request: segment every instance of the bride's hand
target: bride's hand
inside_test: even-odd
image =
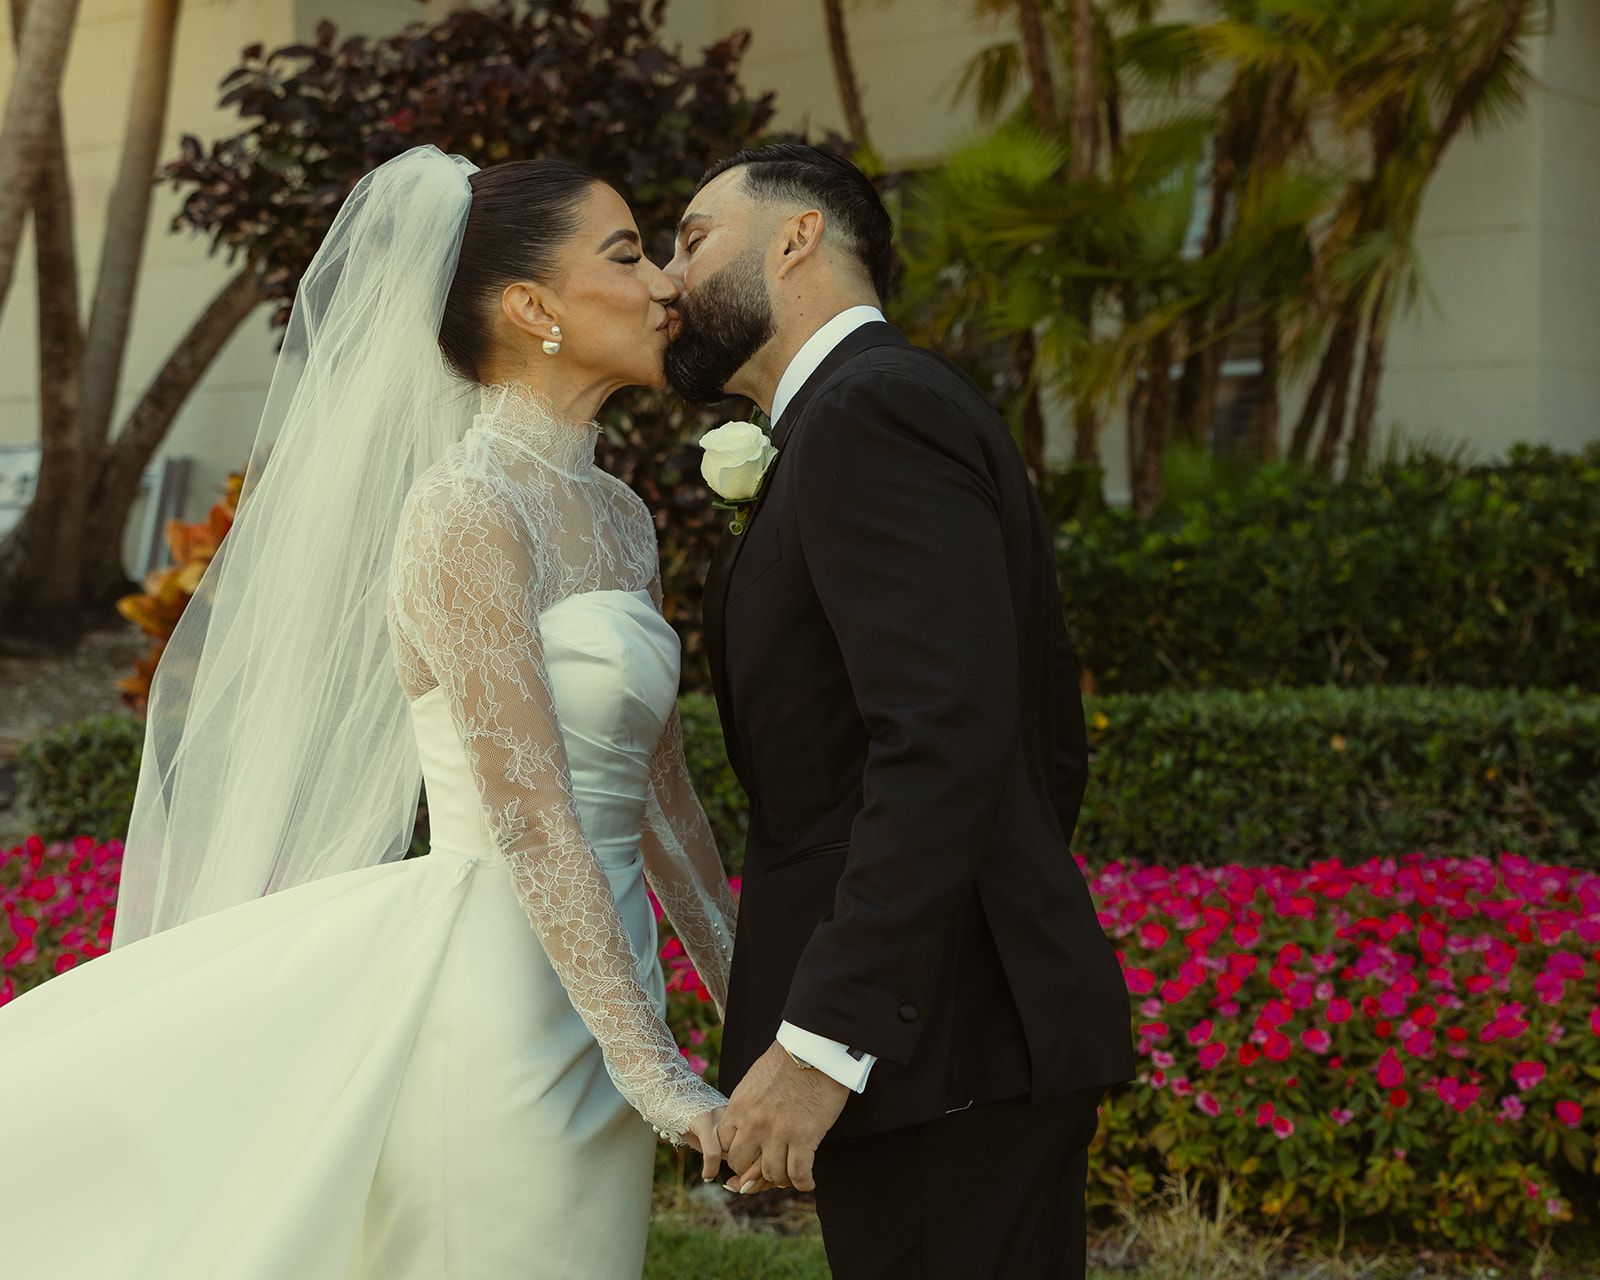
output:
[[[717,1128],[727,1107],[718,1107],[702,1113],[691,1122],[685,1135],[685,1141],[704,1156],[704,1180],[708,1182],[715,1180],[722,1161],[722,1149]]]

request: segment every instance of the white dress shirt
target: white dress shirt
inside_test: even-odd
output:
[[[869,305],[857,305],[842,311],[817,330],[794,356],[781,378],[773,398],[770,417],[775,425],[794,396],[837,345],[849,334],[863,325],[885,320],[879,308]],[[777,1032],[777,1042],[795,1057],[814,1066],[856,1093],[863,1092],[876,1057],[784,1021]]]

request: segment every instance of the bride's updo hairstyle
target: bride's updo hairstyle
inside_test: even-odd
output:
[[[556,264],[560,251],[576,232],[579,207],[599,180],[580,167],[558,158],[540,158],[491,166],[470,175],[471,199],[456,267],[440,324],[439,344],[446,361],[463,379],[483,383],[482,371],[491,354],[495,312],[506,287],[524,279],[550,285],[559,273]]]

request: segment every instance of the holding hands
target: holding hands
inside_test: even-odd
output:
[[[800,1062],[775,1041],[752,1067],[734,1091],[727,1107],[720,1109],[716,1135],[722,1158],[736,1174],[725,1185],[729,1190],[749,1194],[786,1185],[808,1193],[816,1188],[811,1169],[818,1145],[841,1113],[851,1091],[825,1073]],[[714,1176],[715,1163],[707,1152],[706,1178]]]

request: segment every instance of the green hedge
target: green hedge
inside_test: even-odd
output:
[[[64,726],[25,744],[18,758],[18,802],[34,832],[49,842],[87,835],[102,841],[125,839],[138,776],[145,722],[125,715],[107,714]]]
[[[1302,865],[1333,856],[1348,862],[1412,851],[1494,854],[1510,849],[1542,861],[1600,864],[1600,700],[1547,693],[1417,688],[1321,689],[1171,693],[1092,698],[1087,707],[1093,753],[1091,780],[1074,845],[1097,866],[1115,860]],[[47,840],[88,833],[106,840],[124,835],[139,763],[140,722],[115,715],[68,727],[27,746],[19,770],[22,802]],[[731,874],[740,872],[747,822],[746,802],[726,758],[714,703],[704,695],[688,694],[680,702],[688,762]]]
[[[1414,851],[1494,854],[1511,849],[1542,861],[1600,863],[1600,701],[1548,693],[1416,688],[1173,692],[1092,699],[1087,707],[1093,753],[1090,783],[1074,846],[1096,865],[1129,858],[1166,863],[1305,865],[1336,856],[1347,862]]]
[[[1070,628],[1082,664],[1100,694],[1217,687],[1416,685],[1600,690],[1600,443],[1576,457],[1520,447],[1504,466],[1466,467],[1435,458],[1397,465],[1342,483],[1319,481],[1282,466],[1264,468],[1237,494],[1225,492],[1184,505],[1180,513],[1144,521],[1124,510],[1062,528],[1059,561]]]
[[[101,840],[124,839],[132,806],[143,739],[143,721],[120,715],[106,715],[62,727],[28,743],[20,754],[18,766],[19,803],[34,831],[49,842],[89,834]],[[742,861],[747,819],[746,801],[725,755],[715,702],[703,694],[686,694],[680,701],[687,759],[725,860],[735,874]]]
[[[1299,865],[1334,857],[1350,862],[1414,851],[1493,854],[1513,850],[1543,861],[1600,864],[1600,701],[1546,693],[1417,688],[1175,692],[1090,699],[1087,706],[1092,748],[1091,778],[1074,846],[1096,866],[1131,858],[1160,863]],[[725,762],[714,712],[706,718],[684,716],[692,767],[724,840],[743,839],[743,799]]]

